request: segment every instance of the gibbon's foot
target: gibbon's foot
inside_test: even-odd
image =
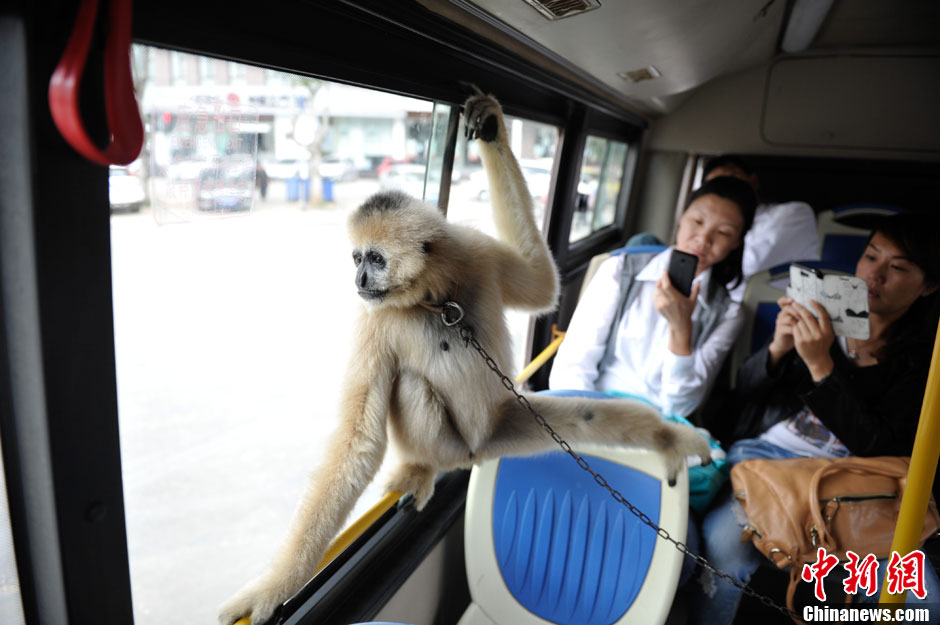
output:
[[[470,139],[480,139],[488,143],[495,141],[498,137],[500,129],[500,120],[501,108],[498,102],[494,97],[478,91],[476,95],[471,96],[464,105],[466,136]]]
[[[263,625],[280,605],[294,594],[298,588],[288,588],[288,584],[278,583],[265,577],[260,577],[247,585],[235,595],[219,607],[218,625],[231,625],[240,619],[246,617],[250,619],[251,625]]]
[[[675,486],[679,470],[684,469],[687,456],[699,456],[704,467],[711,463],[711,456],[709,442],[694,428],[683,425],[666,422],[662,422],[662,428],[654,434],[655,446],[665,456],[667,465],[667,479],[669,486]]]
[[[427,465],[407,464],[402,464],[395,469],[388,481],[387,492],[401,492],[414,495],[416,509],[421,512],[434,492],[434,483],[435,471]]]

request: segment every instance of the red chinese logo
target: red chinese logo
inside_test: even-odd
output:
[[[924,580],[925,554],[917,549],[902,558],[897,552],[892,552],[886,574],[887,590],[889,594],[901,594],[909,590],[921,600],[927,597]],[[845,553],[848,559],[842,566],[848,573],[842,584],[847,594],[856,594],[863,588],[868,597],[877,592],[879,563],[875,555],[869,554],[863,559],[850,550]],[[815,582],[814,593],[817,600],[825,602],[826,596],[823,581],[839,562],[837,556],[827,553],[826,548],[818,548],[816,562],[812,564],[804,564],[801,574],[801,580],[808,582]]]
[[[860,587],[865,589],[867,597],[875,594],[878,584],[878,575],[879,563],[874,554],[869,554],[862,560],[854,551],[848,550],[846,554],[848,560],[843,566],[848,573],[847,577],[842,581],[846,594],[857,594]]]
[[[893,552],[887,567],[887,589],[890,594],[902,594],[909,589],[918,599],[923,599],[927,596],[924,584],[924,572],[925,556],[923,552],[918,550],[910,553],[902,558],[897,552]]]
[[[834,555],[829,555],[824,547],[817,550],[817,561],[813,564],[804,564],[801,574],[801,578],[806,582],[815,581],[815,587],[814,591],[816,598],[820,601],[825,601],[826,597],[823,585],[823,580],[839,562],[838,558]]]

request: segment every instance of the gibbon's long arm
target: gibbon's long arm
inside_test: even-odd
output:
[[[327,444],[325,461],[313,475],[289,528],[288,535],[268,571],[243,589],[220,608],[219,623],[228,625],[243,617],[249,616],[253,625],[262,624],[286,600],[313,576],[330,543],[363,491],[380,467],[387,446],[386,423],[394,376],[394,362],[390,355],[379,354],[377,350],[369,357],[356,360],[357,364],[351,367],[351,375],[341,407],[341,423]],[[369,344],[361,340],[360,355],[368,354]]]
[[[551,255],[536,225],[533,213],[533,201],[520,167],[510,148],[506,127],[499,105],[492,97],[479,94],[470,98],[465,105],[465,121],[471,134],[479,139],[479,149],[487,175],[495,225],[504,244],[494,246],[502,297],[506,305],[540,311],[552,310],[556,302],[558,286],[557,272]]]

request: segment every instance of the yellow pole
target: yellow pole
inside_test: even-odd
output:
[[[394,491],[385,494],[382,498],[338,536],[332,543],[318,566],[316,572],[321,570],[348,547],[386,512],[396,504],[404,494],[400,492]]]
[[[556,353],[565,336],[564,332],[559,331],[553,326],[552,332],[553,334],[553,339],[524,369],[515,379],[516,384],[523,384]]]
[[[906,487],[903,496],[891,549],[903,557],[918,548],[940,453],[940,327],[938,327],[919,421],[913,449]],[[906,593],[890,595],[887,591],[887,575],[883,580],[879,602],[899,604],[904,602]],[[932,601],[940,601],[939,596]]]

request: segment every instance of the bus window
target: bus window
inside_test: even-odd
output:
[[[351,324],[359,305],[345,227],[346,215],[379,189],[401,189],[420,197],[423,192],[434,108],[430,102],[160,49],[137,47],[134,56],[144,116],[148,123],[147,146],[140,161],[113,175],[134,179],[147,196],[127,211],[114,184],[111,226],[113,296],[123,483],[135,622],[140,625],[172,622],[184,613],[191,622],[215,622],[217,605],[269,563],[334,426]],[[172,184],[193,183],[191,195],[175,194],[168,219],[161,224],[155,208]],[[380,473],[349,518],[354,520],[383,494],[384,478]],[[234,102],[252,116],[225,117]],[[241,147],[241,157],[229,160],[227,150]]]
[[[25,621],[21,599],[18,573],[16,564],[12,533],[9,516],[5,512],[0,518],[0,621],[6,625],[24,625]],[[0,510],[8,511],[8,499],[3,464],[2,451],[0,451],[0,506]]]
[[[559,129],[550,125],[507,115],[505,119],[512,149],[517,156],[534,203],[536,222],[542,228],[552,182],[552,174],[559,137]],[[449,220],[475,227],[493,236],[496,234],[488,204],[489,196],[488,180],[482,166],[476,143],[468,140],[463,136],[464,127],[461,119],[452,178],[448,214]]]
[[[569,242],[578,241],[599,230],[615,223],[621,200],[621,188],[627,157],[628,148],[627,144],[590,135],[586,140],[578,186],[578,198],[569,236]]]
[[[445,164],[448,139],[448,130],[454,108],[444,103],[435,103],[431,116],[430,135],[428,145],[428,162],[426,180],[423,195],[424,200],[433,204],[440,204],[442,180]]]
[[[555,126],[511,116],[504,116],[513,152],[517,157],[533,201],[536,223],[543,228],[552,184],[552,175],[560,133]],[[486,172],[483,170],[476,142],[468,142],[464,136],[464,126],[461,118],[452,177],[447,215],[449,220],[471,226],[497,237],[489,204],[489,188]],[[531,316],[523,312],[507,311],[507,320],[513,343],[513,367],[518,372],[526,363],[528,351],[527,340]]]

